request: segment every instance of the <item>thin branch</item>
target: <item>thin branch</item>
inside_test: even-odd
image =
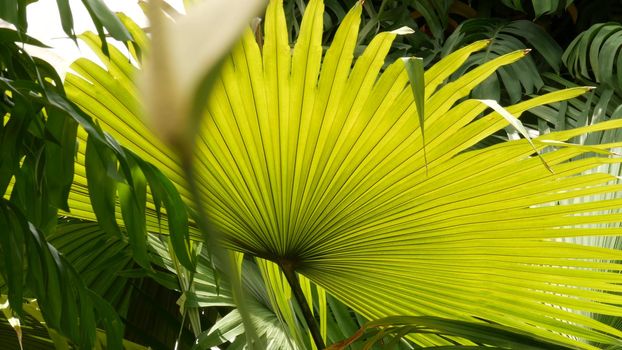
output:
[[[232,289],[234,300],[241,316],[247,339],[247,345],[250,350],[256,345],[261,349],[261,341],[251,320],[251,316],[245,301],[245,295],[242,284],[241,278],[237,274],[236,268],[228,255],[228,251],[220,243],[221,238],[219,232],[212,229],[206,218],[206,212],[195,175],[191,154],[181,154],[183,168],[187,179],[196,209],[196,222],[206,244],[215,273],[217,274],[216,263],[220,264],[223,277],[230,283]]]

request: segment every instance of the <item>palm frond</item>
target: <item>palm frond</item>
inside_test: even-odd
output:
[[[26,312],[25,316],[19,322],[19,336],[17,336],[12,324],[8,321],[7,312],[10,316],[10,310],[4,309],[6,315],[0,316],[0,338],[3,346],[9,349],[24,349],[45,350],[54,349],[61,350],[70,349],[70,342],[64,337],[59,334],[53,329],[48,327],[39,308],[38,302],[33,299],[24,303],[23,307]],[[96,338],[93,345],[93,350],[101,350],[109,348],[106,333],[100,329],[96,329]],[[124,350],[147,350],[148,348],[127,340],[123,339],[122,344]],[[0,300],[6,300],[6,297],[0,295]]]
[[[59,225],[53,234],[48,237],[51,244],[55,246],[72,265],[80,275],[85,284],[93,291],[107,300],[116,308],[122,317],[126,314],[132,289],[128,278],[123,276],[124,271],[131,270],[134,266],[127,244],[118,237],[103,234],[97,223],[87,222],[66,222]]]
[[[568,101],[561,102],[550,106],[540,106],[529,111],[540,118],[538,124],[539,130],[542,134],[551,130],[562,130],[585,125],[593,125],[606,120],[616,120],[622,118],[622,99],[612,88],[603,84],[583,96],[579,96]],[[579,145],[594,145],[618,142],[621,138],[620,129],[605,130],[587,135],[581,135],[573,138],[572,142]],[[562,239],[565,241],[589,246],[610,248],[618,250],[622,249],[622,241],[619,236],[600,236],[596,237],[575,237]],[[618,199],[621,192],[599,194],[564,200],[557,204],[563,205]],[[602,164],[594,169],[587,170],[584,174],[607,173],[616,176],[611,183],[619,184],[622,171],[618,163]],[[586,314],[617,329],[622,329],[620,323],[621,317],[587,312]],[[573,87],[577,85],[555,75],[545,75],[552,87],[545,87],[546,90],[552,89]],[[586,225],[592,229],[604,229],[619,228],[619,222],[611,222],[611,223]],[[611,214],[620,214],[619,208],[606,211]],[[622,148],[617,147],[612,149],[618,157]],[[585,156],[579,156],[577,160],[585,158]]]
[[[568,47],[564,53],[563,58],[564,63],[574,77],[596,81],[610,88],[616,89],[618,93],[622,93],[622,25],[615,22],[605,23],[596,24],[591,27],[577,36]]]
[[[501,2],[508,7],[519,11],[526,12],[532,9],[536,19],[537,18],[543,15],[557,14],[562,12],[575,1],[573,0],[536,0],[532,1],[516,0],[502,0]]]
[[[469,19],[460,24],[444,43],[442,57],[462,46],[477,40],[490,39],[491,43],[487,49],[479,53],[475,53],[458,72],[458,77],[463,72],[499,56],[518,50],[534,48],[538,58],[556,71],[559,71],[561,60],[562,51],[558,44],[541,28],[534,23],[526,20],[510,21],[486,18],[487,19]],[[479,98],[490,98],[498,100],[502,97],[501,92],[506,91],[510,102],[515,103],[520,100],[523,94],[532,94],[538,91],[544,84],[535,60],[530,56],[512,65],[501,68],[492,76],[474,90],[473,95]]]
[[[622,96],[611,88],[601,84],[585,94],[566,101],[545,106],[539,106],[531,109],[530,113],[538,117],[540,121],[534,128],[545,134],[553,130],[564,130],[597,123],[611,119],[618,119],[622,114]],[[595,133],[574,138],[573,142],[579,144],[597,144],[617,141],[616,135],[620,132],[617,129],[600,133]],[[555,74],[545,73],[544,76],[546,84],[542,91],[554,91],[561,88],[574,88],[579,87],[576,83],[563,78]]]
[[[215,81],[197,141],[196,168],[201,177],[200,194],[208,207],[208,219],[224,238],[226,247],[268,260],[299,272],[369,320],[394,315],[424,315],[448,317],[473,322],[481,319],[524,330],[548,339],[588,348],[584,340],[618,345],[622,332],[573,311],[620,315],[620,265],[609,261],[621,260],[619,251],[556,241],[562,237],[620,235],[620,229],[589,229],[580,225],[619,221],[620,215],[600,212],[621,207],[620,199],[549,207],[542,204],[616,191],[618,187],[605,185],[613,178],[606,174],[582,174],[600,165],[618,163],[620,159],[592,156],[576,162],[567,161],[591,151],[578,147],[558,147],[541,155],[554,171],[546,170],[526,140],[510,141],[479,150],[469,150],[474,144],[509,124],[495,111],[478,118],[486,107],[465,97],[489,76],[526,56],[523,49],[496,57],[445,85],[439,85],[472,55],[487,45],[480,41],[447,56],[425,73],[426,90],[425,107],[427,174],[416,107],[403,64],[398,62],[381,71],[395,33],[380,33],[354,63],[361,6],[355,6],[345,18],[323,58],[321,43],[323,4],[316,0],[308,5],[293,52],[288,41],[281,1],[272,1],[266,13],[264,46],[260,49],[250,28],[223,64],[220,77]],[[132,86],[118,94],[112,67],[107,70],[79,61],[82,77],[68,77],[69,95],[135,154],[157,165],[188,196],[176,161],[150,136],[135,112],[121,107],[137,105]],[[567,131],[552,133],[533,140],[539,150],[583,134],[622,127],[622,122],[615,120]],[[576,88],[544,94],[506,108],[516,116],[531,108],[576,97],[589,89]],[[414,342],[424,345],[449,345],[453,342],[441,336],[414,336]],[[75,190],[85,187],[84,177],[77,177]],[[596,146],[606,150],[618,144]],[[94,93],[108,98],[95,100]]]
[[[311,348],[309,339],[305,339],[306,333],[293,312],[291,299],[287,299],[291,304],[277,304],[271,293],[279,293],[280,289],[270,289],[274,286],[266,282],[257,265],[249,261],[244,261],[242,269],[243,285],[253,297],[248,302],[249,314],[258,334],[262,339],[266,348],[283,350],[296,349],[304,349]],[[234,309],[220,319],[209,329],[202,333],[197,339],[197,344],[196,348],[203,349],[227,343],[238,343],[244,339],[244,325],[238,310]],[[284,318],[283,313],[293,316],[290,318]],[[231,295],[225,290],[222,295]]]

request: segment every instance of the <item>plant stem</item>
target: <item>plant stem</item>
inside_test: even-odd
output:
[[[218,231],[212,229],[206,219],[206,212],[195,175],[191,156],[185,156],[181,152],[182,164],[190,189],[196,209],[196,223],[203,236],[204,243],[206,244],[215,273],[217,274],[216,265],[220,266],[220,271],[225,280],[230,283],[234,299],[242,320],[247,339],[247,347],[253,350],[254,344],[261,348],[261,341],[251,320],[251,316],[246,303],[242,282],[237,273],[236,268],[232,262],[227,250],[220,243],[221,238]]]
[[[318,350],[324,350],[325,346],[319,328],[301,288],[294,269],[290,264],[279,264],[290,286],[294,296],[301,310],[306,323],[315,344]]]

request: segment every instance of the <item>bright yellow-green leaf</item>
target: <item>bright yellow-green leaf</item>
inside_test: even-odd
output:
[[[229,49],[251,16],[258,12],[263,4],[262,0],[214,0],[201,2],[189,7],[187,16],[183,16],[173,21],[162,12],[162,0],[151,0],[147,13],[150,20],[152,47],[146,63],[142,86],[144,91],[145,106],[153,128],[168,143],[178,147],[187,144],[193,124],[191,120],[196,108],[193,101],[197,91],[205,84],[206,76],[212,74],[216,66]],[[198,40],[203,45],[195,45]]]
[[[620,278],[622,252],[560,242],[562,237],[621,235],[621,228],[590,228],[584,225],[619,222],[622,215],[606,211],[622,207],[621,199],[553,206],[556,201],[620,191],[620,186],[607,185],[615,178],[606,174],[584,174],[587,170],[621,161],[606,152],[617,144],[595,147],[605,153],[593,155],[592,147],[551,147],[583,133],[622,127],[619,120],[533,138],[533,147],[527,140],[507,141],[477,151],[470,148],[510,123],[496,111],[478,118],[487,106],[467,98],[471,90],[501,67],[523,58],[522,50],[496,58],[449,83],[443,83],[472,53],[485,48],[488,42],[478,42],[455,52],[425,72],[425,129],[428,176],[415,103],[402,62],[381,69],[395,33],[378,34],[359,58],[352,60],[359,27],[360,4],[349,12],[324,56],[321,45],[323,6],[320,0],[310,1],[293,51],[288,42],[282,2],[274,0],[267,9],[265,44],[261,49],[249,29],[225,60],[206,105],[194,155],[200,190],[211,223],[221,232],[227,247],[281,264],[287,264],[370,320],[393,315],[428,315],[475,321],[483,319],[524,330],[551,339],[588,348],[585,340],[618,345],[622,333],[577,311],[622,315]],[[68,95],[101,123],[103,128],[132,151],[159,167],[177,186],[186,202],[190,197],[176,157],[148,132],[133,106],[139,105],[133,85],[121,86],[115,79],[135,70],[127,61],[112,60],[104,70],[80,60],[75,65],[80,76],[67,77]],[[553,92],[504,108],[516,117],[530,108],[574,97],[586,91],[584,87]],[[93,218],[85,190],[84,170],[79,164],[70,203],[74,215]],[[276,286],[285,284],[274,264],[262,266],[263,277]],[[421,344],[449,344],[440,337],[419,335],[412,339]],[[149,230],[158,230],[152,207],[147,206]],[[287,302],[283,293],[271,295],[273,305]],[[551,173],[534,154],[534,146],[542,157],[555,173]],[[77,161],[83,164],[83,147]]]

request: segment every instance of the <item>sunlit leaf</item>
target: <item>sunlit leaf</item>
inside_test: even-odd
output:
[[[427,163],[424,158],[415,100],[403,62],[383,65],[395,33],[380,33],[357,60],[353,60],[362,7],[358,4],[347,14],[324,55],[321,44],[322,11],[318,0],[312,2],[294,49],[289,46],[281,3],[274,0],[266,12],[264,45],[260,49],[250,28],[222,63],[220,74],[214,78],[209,99],[195,102],[206,105],[193,156],[199,183],[197,192],[206,206],[207,217],[226,247],[294,269],[369,320],[394,315],[428,315],[473,322],[484,320],[515,328],[549,340],[589,348],[585,340],[618,345],[622,332],[575,311],[620,315],[619,285],[621,252],[557,241],[561,237],[621,235],[621,229],[590,229],[583,225],[619,221],[619,215],[601,212],[622,206],[619,199],[555,206],[545,205],[577,197],[615,192],[619,188],[605,185],[614,179],[605,173],[582,175],[587,170],[621,161],[580,147],[559,147],[540,155],[555,172],[551,173],[533,153],[550,146],[550,141],[564,142],[584,133],[621,128],[620,120],[544,135],[540,139],[510,141],[474,151],[471,147],[511,123],[498,112],[484,113],[487,106],[467,98],[472,90],[502,67],[508,67],[526,56],[523,49],[500,55],[443,85],[443,81],[489,42],[477,42],[449,55],[424,73],[425,88],[424,111]],[[82,77],[67,77],[68,94],[128,149],[156,166],[175,183],[183,199],[189,201],[188,185],[184,180],[179,159],[149,133],[132,107],[138,104],[133,84],[120,87],[112,77],[120,70],[132,71],[131,63],[114,60],[105,70],[80,60],[76,65]],[[550,92],[503,108],[515,118],[533,107],[568,100],[588,91],[585,87]],[[418,345],[452,345],[447,339],[433,335],[414,335],[410,338]],[[85,182],[77,176],[71,203],[81,205],[87,201],[77,195]],[[156,216],[148,204],[148,227]]]
[[[262,4],[261,0],[247,1],[204,1],[193,6],[188,11],[189,15],[180,17],[176,21],[164,16],[158,1],[153,1],[148,12],[152,26],[152,52],[146,65],[143,84],[145,102],[147,111],[146,115],[151,119],[151,125],[161,137],[171,144],[182,148],[192,135],[192,114],[198,113],[202,106],[194,106],[193,99],[206,80],[212,80],[208,76],[226,53],[250,17],[257,12]],[[207,45],[196,45],[196,40],[200,40]]]

